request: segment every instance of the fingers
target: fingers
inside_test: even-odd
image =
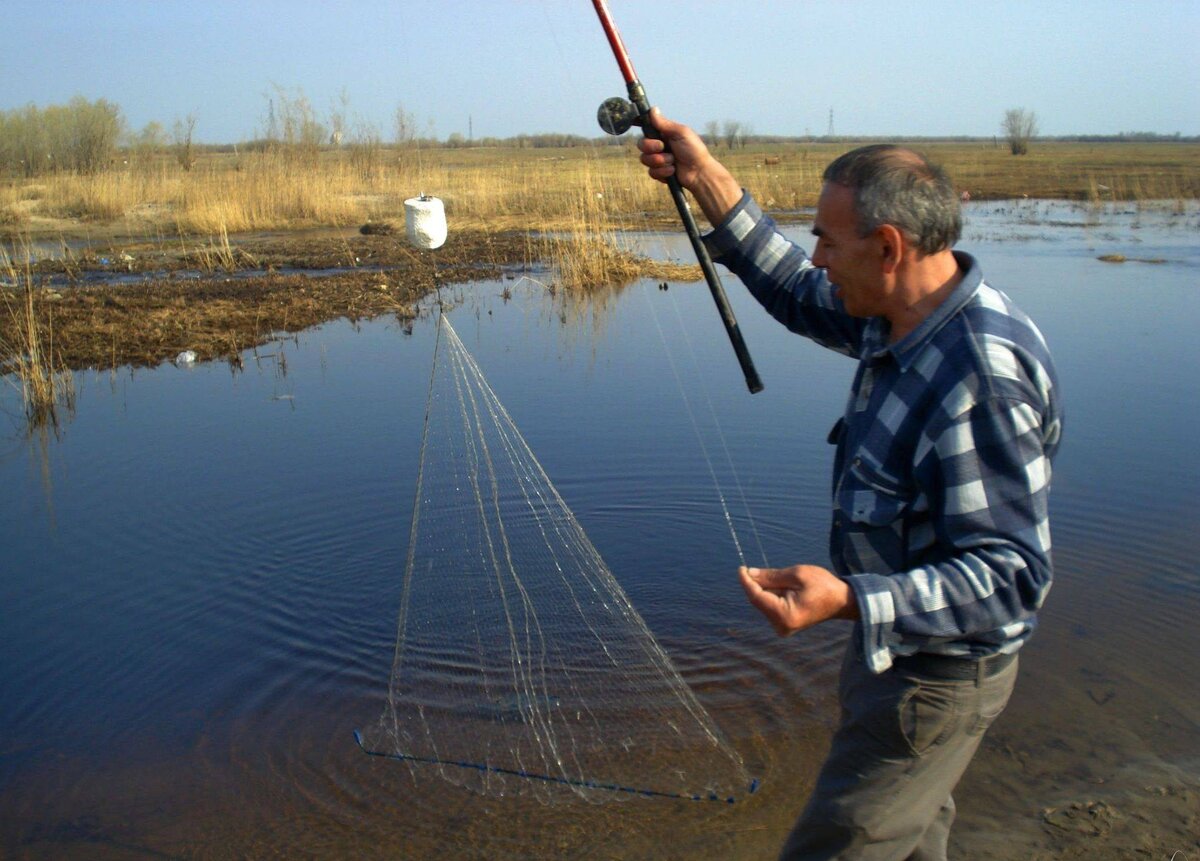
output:
[[[833,618],[853,620],[860,617],[858,604],[850,585],[825,568],[812,565],[797,565],[786,568],[739,568],[739,578],[751,604],[765,616],[780,635],[786,635]]]
[[[672,154],[666,150],[666,144],[661,140],[649,138],[641,138],[637,144],[642,153],[640,160],[646,167],[656,168],[674,164],[674,159]]]
[[[663,153],[666,148],[666,144],[661,139],[643,137],[636,142],[638,147],[644,155],[651,155]]]
[[[648,116],[648,123],[664,138],[669,139],[677,137],[682,137],[688,130],[687,125],[670,120],[663,116],[660,110],[656,107],[652,107]]]
[[[751,569],[745,566],[738,567],[738,573],[741,584],[748,597],[753,603],[757,594],[762,591],[761,587],[751,574]]]
[[[857,604],[849,585],[828,570],[815,565],[795,565],[785,568],[759,568],[743,567],[739,569],[739,576],[750,603],[764,615],[780,635],[787,635],[832,618],[858,618]]]
[[[659,152],[648,152],[643,149],[643,154],[640,158],[641,163],[647,168],[649,176],[661,181],[675,174],[676,170],[674,156],[670,153],[661,153],[661,142],[647,140],[642,143],[659,144]]]
[[[640,160],[648,170],[650,176],[661,181],[665,180],[676,173],[676,157],[669,151],[667,141],[680,138],[688,131],[687,127],[679,123],[666,119],[657,108],[652,108],[648,116],[647,124],[663,138],[653,137],[643,137],[637,144],[642,153]]]
[[[758,610],[768,621],[779,636],[788,636],[796,630],[788,622],[788,604],[786,598],[780,593],[763,589],[751,573],[752,570],[744,566],[739,568],[739,577],[750,604]]]
[[[646,124],[657,133],[656,137],[644,137],[637,143],[643,154],[652,155],[664,152],[667,148],[666,140],[687,127],[664,118],[658,108],[651,108]]]
[[[805,583],[799,573],[799,565],[786,568],[758,568],[748,567],[741,569],[747,572],[746,576],[750,578],[762,588],[767,589],[793,589],[801,586]]]
[[[653,168],[648,171],[648,175],[652,178],[661,181],[665,181],[676,173],[673,165],[669,165],[661,168]]]

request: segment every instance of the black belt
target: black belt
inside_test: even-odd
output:
[[[896,657],[893,662],[894,666],[905,671],[945,680],[967,680],[993,677],[1008,667],[1016,658],[1016,654],[999,654],[979,659],[947,656],[925,653],[918,653],[913,655]]]

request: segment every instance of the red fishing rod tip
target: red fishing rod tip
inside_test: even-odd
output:
[[[637,76],[619,33],[614,23],[607,5],[606,0],[593,0],[593,4],[621,72],[627,84],[631,84],[637,82]]]

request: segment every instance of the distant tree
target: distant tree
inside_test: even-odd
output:
[[[49,172],[70,171],[93,173],[108,167],[121,141],[127,139],[124,119],[118,106],[103,99],[91,102],[79,95],[65,105],[51,105],[41,109],[32,104],[0,116],[0,166],[31,176]]]
[[[1038,122],[1035,112],[1021,108],[1007,109],[1001,126],[1013,155],[1023,155],[1027,153],[1030,140],[1038,134]]]
[[[176,120],[173,126],[172,135],[173,147],[176,160],[180,167],[185,171],[190,171],[196,162],[193,144],[193,137],[196,124],[196,118],[194,114],[190,114],[185,118]]]
[[[329,138],[330,145],[336,148],[340,148],[345,137],[349,99],[348,92],[343,88],[336,103],[331,106],[328,123],[330,133]]]
[[[75,96],[62,112],[56,112],[56,126],[57,146],[60,150],[57,160],[59,166],[73,169],[81,173],[94,173],[107,166],[124,131],[124,120],[118,106],[103,99],[90,102],[81,96]]]
[[[379,166],[383,143],[382,135],[376,125],[365,121],[359,120],[350,139],[349,148],[351,162],[365,181],[369,181],[373,179]]]
[[[280,153],[286,161],[312,165],[316,163],[320,149],[329,138],[329,131],[318,119],[311,104],[301,89],[297,88],[293,94],[278,84],[272,84],[274,97],[268,96],[269,110],[266,136],[268,149]]]
[[[132,137],[130,149],[135,163],[142,166],[150,165],[158,154],[165,149],[166,135],[161,124],[156,121],[150,121],[137,134]]]
[[[731,150],[740,142],[741,132],[741,123],[733,120],[725,120],[722,125],[723,135],[727,148]]]
[[[718,121],[714,120],[710,120],[705,125],[704,137],[709,147],[714,149],[718,146],[720,138],[719,131],[720,126]]]
[[[416,134],[416,122],[413,114],[405,109],[401,103],[396,106],[394,117],[395,139],[396,144],[402,147],[407,146],[414,141]]]
[[[0,142],[0,160],[7,169],[30,178],[51,168],[50,143],[43,112],[34,105],[30,105],[0,114],[0,126],[3,130],[3,138]]]

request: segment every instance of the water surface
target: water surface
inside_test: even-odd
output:
[[[78,375],[79,408],[57,441],[23,441],[18,399],[5,387],[0,503],[0,856],[39,858],[254,857],[492,858],[496,857],[747,858],[772,856],[809,789],[836,714],[832,684],[846,628],[835,625],[780,641],[745,603],[733,573],[740,560],[721,499],[750,562],[824,561],[829,509],[830,426],[841,411],[854,363],[793,337],[764,315],[731,277],[726,284],[766,390],[749,395],[704,285],[641,283],[579,303],[550,298],[530,280],[453,289],[453,323],[564,498],[682,674],[763,784],[752,800],[728,808],[642,800],[609,805],[482,797],[360,753],[351,732],[378,718],[386,695],[433,344],[432,313],[408,331],[393,320],[330,324],[245,355],[244,373],[219,364]],[[959,849],[977,855],[998,835],[1035,840],[1045,806],[1199,776],[1200,674],[1188,625],[1200,612],[1200,475],[1193,436],[1200,413],[1200,226],[1195,210],[1104,210],[1024,202],[972,206],[961,248],[979,256],[987,278],[1033,315],[1053,347],[1066,399],[1067,424],[1051,497],[1057,579],[1013,700],[961,787]],[[1110,252],[1167,262],[1110,264],[1095,259]],[[646,237],[647,247],[684,256],[678,240]]]

